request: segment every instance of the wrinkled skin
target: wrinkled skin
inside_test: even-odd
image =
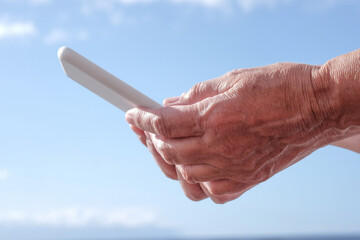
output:
[[[235,70],[215,79],[197,84],[182,96],[165,99],[163,108],[155,109],[136,108],[127,112],[126,119],[143,144],[147,147],[162,170],[169,178],[179,180],[186,195],[191,199],[196,201],[209,197],[216,203],[224,203],[235,199],[248,190],[295,163],[319,148],[332,143],[360,133],[357,127],[344,126],[338,127],[340,120],[344,124],[344,116],[338,110],[343,104],[340,89],[336,82],[329,78],[327,65],[321,66],[287,63],[280,63],[258,68]]]

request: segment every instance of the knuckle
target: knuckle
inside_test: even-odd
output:
[[[244,71],[244,69],[237,69],[230,71],[221,76],[221,78],[226,79],[238,79],[240,74],[242,74]]]
[[[239,74],[239,70],[237,69],[230,71],[224,74],[224,77],[229,78],[236,76]]]
[[[177,165],[177,168],[185,181],[189,183],[191,183],[191,178],[189,172],[187,168],[187,166],[183,165]]]
[[[237,145],[227,141],[226,142],[219,144],[218,145],[218,151],[221,156],[226,159],[236,159],[242,154],[240,153],[239,152],[239,148]]]
[[[241,169],[247,172],[254,172],[256,169],[257,162],[253,159],[247,159],[243,161],[240,166]]]
[[[157,149],[159,153],[167,163],[174,163],[176,162],[175,153],[174,155],[173,151],[170,146],[163,142],[162,142],[157,145]]]
[[[193,86],[193,91],[196,95],[197,94],[201,92],[205,89],[206,89],[206,84],[204,82],[200,82],[196,84]]]
[[[202,92],[202,89],[204,89],[204,83],[200,82],[200,83],[195,84],[189,91],[184,94],[184,98],[187,99],[191,99],[195,97],[200,93]]]
[[[224,188],[213,182],[206,182],[208,183],[206,185],[207,189],[211,195],[215,197],[219,197],[223,196],[228,193],[227,192]]]
[[[194,116],[194,128],[195,132],[202,133],[205,131],[206,122],[207,122],[206,110],[202,109],[205,108],[201,105],[196,105],[193,112]]]
[[[154,128],[155,132],[161,136],[168,137],[168,138],[171,137],[171,128],[169,128],[165,122],[165,120],[163,116],[157,116],[152,120],[152,124]]]
[[[255,170],[253,171],[252,172],[251,176],[249,176],[249,182],[259,183],[264,182],[273,176],[276,172],[276,167],[273,162],[274,161],[270,161],[270,159],[266,159],[261,165],[257,166]]]
[[[270,178],[273,174],[273,167],[269,165],[268,165],[264,167],[260,170],[254,175],[254,180],[259,183],[264,182]]]
[[[183,169],[182,172],[183,177],[185,181],[191,184],[194,183],[194,176],[185,169]]]

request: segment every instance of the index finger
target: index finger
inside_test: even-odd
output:
[[[175,138],[195,136],[201,136],[204,134],[204,130],[202,127],[202,118],[198,103],[192,105],[170,106],[159,108],[147,109],[149,108],[134,108],[126,112],[126,121],[130,124],[134,125],[143,130],[149,132],[168,138]]]

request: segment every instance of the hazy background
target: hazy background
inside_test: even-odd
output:
[[[333,147],[327,147],[316,152],[302,161],[253,189],[237,200],[224,205],[216,205],[208,200],[196,203],[186,198],[177,182],[165,178],[146,149],[141,145],[124,120],[124,113],[66,77],[57,59],[57,49],[64,44],[71,47],[159,102],[166,97],[179,95],[198,82],[219,76],[233,69],[259,66],[284,61],[321,64],[331,58],[360,48],[360,1],[342,0],[163,0],[0,0],[0,239],[69,239],[94,237],[162,237],[270,236],[338,234],[360,234],[360,156],[352,152]]]

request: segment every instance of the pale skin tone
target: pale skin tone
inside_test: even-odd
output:
[[[318,149],[330,144],[360,152],[360,50],[335,58],[320,66],[291,63],[281,63],[255,68],[234,70],[220,77],[197,84],[187,92],[178,97],[164,99],[164,107],[156,109],[135,108],[126,112],[126,119],[143,144],[147,147],[166,176],[180,182],[186,196],[196,201],[210,197],[215,203],[223,203],[236,199],[248,190],[304,158]]]

